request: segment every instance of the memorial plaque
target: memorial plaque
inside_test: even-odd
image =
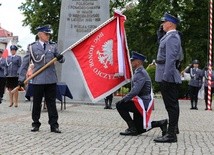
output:
[[[60,19],[59,32],[58,43],[59,49],[61,52],[65,50],[72,45],[77,41],[110,18],[109,12],[109,0],[62,0]],[[69,51],[64,54],[66,61],[61,65],[57,65],[57,69],[59,81],[66,82],[74,98],[73,101],[90,102],[91,101],[86,91],[82,78],[72,57],[70,51]]]

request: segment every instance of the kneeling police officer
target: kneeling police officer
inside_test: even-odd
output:
[[[125,132],[121,132],[120,135],[125,135],[125,136],[129,135],[134,136],[141,134],[151,129],[156,127],[160,127],[162,131],[162,135],[165,135],[167,130],[167,119],[166,119],[159,121],[152,121],[150,125],[149,123],[149,128],[145,129],[143,126],[143,115],[139,112],[137,107],[136,107],[134,102],[132,99],[137,96],[141,99],[142,99],[145,109],[146,110],[147,110],[150,102],[152,102],[151,90],[151,86],[152,86],[151,80],[146,70],[144,69],[143,64],[146,58],[145,56],[140,54],[136,52],[133,52],[131,59],[131,63],[134,70],[135,70],[134,73],[131,84],[132,84],[132,87],[129,93],[125,96],[120,101],[116,103],[116,107],[120,115],[128,125],[128,129],[125,130]],[[133,120],[128,112],[132,112],[134,114],[134,118]]]

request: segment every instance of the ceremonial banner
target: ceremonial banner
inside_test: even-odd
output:
[[[131,78],[131,70],[129,58],[129,54],[126,40],[124,24],[126,17],[120,14],[115,13],[115,18],[108,23],[103,27],[99,29],[89,37],[83,41],[75,47],[71,49],[71,53],[78,67],[84,82],[87,91],[92,101],[95,102],[101,99],[114,92],[122,86],[129,82]]]
[[[149,130],[151,127],[151,119],[150,121],[152,111],[154,106],[153,94],[152,97],[147,109],[146,111],[143,101],[140,97],[136,96],[132,99],[136,107],[142,116],[143,118],[143,123],[142,121],[144,129]]]
[[[10,47],[12,44],[11,40],[10,40],[7,45],[6,48],[3,52],[2,57],[5,58],[7,58],[10,54],[11,56]]]

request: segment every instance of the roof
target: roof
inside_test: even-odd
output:
[[[1,27],[0,28],[0,37],[8,37],[13,36],[13,33],[6,30]]]

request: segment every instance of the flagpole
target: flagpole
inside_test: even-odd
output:
[[[209,34],[210,32],[209,39],[209,58],[208,73],[208,93],[207,108],[209,110],[211,110],[211,102],[212,104],[211,95],[212,95],[211,91],[212,87],[211,89],[211,84],[212,68],[212,35],[213,27],[212,29],[213,17],[212,15],[213,11],[213,2],[214,1],[210,0],[210,25]]]
[[[112,17],[105,22],[93,30],[82,38],[70,46],[62,52],[59,54],[62,55],[66,52],[70,50],[75,47],[89,37],[95,33],[100,29],[112,21],[116,18],[118,17]],[[24,81],[24,84],[27,84],[27,82],[39,74],[43,71],[48,67],[53,64],[53,63],[57,61],[57,58],[53,58],[50,62],[45,65],[34,73]],[[18,86],[11,91],[12,94],[18,91],[20,87]]]

